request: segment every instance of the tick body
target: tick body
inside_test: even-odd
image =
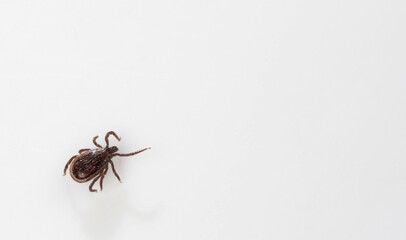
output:
[[[104,148],[96,142],[97,136],[93,137],[93,143],[99,148],[93,149],[83,149],[79,150],[79,154],[72,157],[67,163],[64,170],[64,175],[66,175],[66,172],[70,164],[70,169],[69,171],[71,176],[75,181],[80,183],[87,182],[93,179],[92,183],[89,186],[89,191],[94,192],[98,192],[92,188],[96,181],[100,179],[100,190],[104,189],[103,188],[103,181],[104,177],[109,169],[110,164],[113,172],[119,181],[121,182],[120,178],[115,169],[113,164],[112,158],[118,156],[131,156],[142,152],[151,148],[146,148],[136,152],[125,154],[117,153],[118,149],[116,146],[109,147],[109,136],[112,135],[120,142],[120,138],[112,130],[105,135],[106,146]]]

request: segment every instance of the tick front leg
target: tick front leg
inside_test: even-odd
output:
[[[97,192],[97,190],[92,189],[92,188],[95,183],[100,177],[100,175],[98,175],[92,182],[89,186],[89,191],[92,192]]]
[[[100,188],[102,192],[103,189],[103,180],[105,176],[106,175],[109,168],[109,165],[107,164],[104,171],[103,172],[103,173],[100,180]]]
[[[121,184],[121,180],[115,169],[114,165],[111,159],[109,162],[111,164],[113,172],[117,178],[120,182]]]
[[[89,149],[80,149],[79,152],[79,154],[81,154],[86,151],[91,150]]]
[[[135,155],[142,152],[147,150],[152,148],[146,148],[144,149],[143,149],[139,151],[131,153],[125,154],[116,153],[112,155],[113,157],[116,156],[130,156]]]
[[[95,136],[93,139],[93,142],[97,147],[102,148],[102,146],[97,143],[96,140],[98,137],[99,136]]]
[[[121,138],[117,136],[117,135],[114,131],[110,131],[106,134],[105,138],[106,144],[106,148],[110,147],[109,146],[109,141],[108,139],[110,135],[113,135],[119,142],[121,139]]]
[[[69,160],[65,166],[64,171],[64,175],[63,173],[64,177],[66,174],[66,170],[67,172],[68,167],[73,160],[73,159],[77,157],[79,155],[76,155],[74,156]]]

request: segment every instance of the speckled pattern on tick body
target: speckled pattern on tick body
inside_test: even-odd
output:
[[[100,179],[100,190],[104,189],[103,188],[103,180],[109,168],[109,164],[111,165],[113,172],[119,181],[121,182],[120,178],[115,169],[112,159],[113,157],[120,156],[125,157],[134,155],[142,152],[151,148],[146,148],[136,152],[125,154],[116,153],[119,149],[115,146],[109,147],[109,136],[112,135],[119,141],[121,140],[114,131],[109,131],[105,137],[106,145],[104,148],[96,142],[97,136],[93,137],[93,143],[99,148],[93,149],[83,149],[79,150],[79,154],[72,157],[67,163],[64,170],[64,175],[66,175],[66,172],[70,164],[70,174],[74,181],[81,183],[87,182],[93,179],[92,183],[89,186],[89,191],[94,192],[98,192],[92,188],[96,181]]]

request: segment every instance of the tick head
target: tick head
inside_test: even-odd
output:
[[[111,146],[113,147],[109,147],[107,150],[110,154],[114,153],[118,151],[118,148],[115,146]]]

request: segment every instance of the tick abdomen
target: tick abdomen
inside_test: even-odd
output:
[[[83,182],[88,181],[96,174],[108,163],[109,159],[109,154],[103,149],[94,149],[85,152],[78,156],[74,161],[71,166],[71,176]]]

